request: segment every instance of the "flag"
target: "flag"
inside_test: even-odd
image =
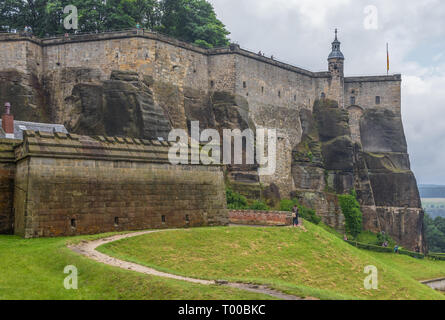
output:
[[[389,54],[389,46],[387,42],[387,74],[389,74],[390,65]]]

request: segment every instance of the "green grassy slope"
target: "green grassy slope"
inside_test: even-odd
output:
[[[134,272],[112,267],[92,261],[71,251],[66,246],[67,238],[37,239],[30,239],[26,240],[15,236],[0,236],[0,299],[85,299],[102,300],[125,299],[154,299],[158,300],[167,299],[267,299],[271,297],[224,287],[198,285],[179,281],[144,275]],[[68,276],[62,272],[67,265],[73,265],[78,268],[79,276],[78,290],[66,290],[63,285],[64,278]],[[97,235],[97,236],[70,238],[70,242],[102,237],[106,235]]]
[[[286,292],[302,296],[310,296],[325,299],[351,298],[356,299],[444,299],[443,295],[421,284],[416,280],[445,274],[445,263],[437,263],[430,261],[421,262],[412,258],[387,255],[376,254],[361,250],[349,245],[331,233],[317,226],[305,222],[306,232],[300,229],[288,228],[251,228],[247,227],[215,228],[204,228],[156,233],[116,242],[99,247],[100,251],[124,259],[180,275],[184,275],[207,279],[219,279],[267,284]],[[366,276],[363,269],[369,265],[377,266],[379,273],[379,290],[365,290],[363,282]]]

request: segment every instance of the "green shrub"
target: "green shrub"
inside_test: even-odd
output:
[[[241,210],[248,209],[248,205],[246,197],[236,192],[229,188],[226,188],[226,195],[227,205],[228,209],[237,210]]]
[[[280,211],[283,211],[292,212],[294,205],[297,205],[299,209],[299,216],[308,221],[318,225],[321,221],[321,218],[317,216],[315,210],[299,205],[298,200],[296,199],[288,200],[290,199],[284,199],[280,201]]]
[[[296,199],[291,200],[287,199],[284,199],[280,201],[280,206],[279,210],[285,212],[283,211],[290,212],[291,212],[294,205],[298,205],[298,203]]]
[[[270,209],[271,208],[264,203],[265,202],[260,201],[256,201],[248,208],[252,210],[265,211],[269,211]]]
[[[345,241],[348,243],[360,249],[368,250],[376,252],[391,253],[393,252],[393,249],[388,247],[377,246],[375,245],[357,242],[355,241]]]
[[[355,238],[361,233],[363,228],[362,223],[362,213],[360,209],[360,205],[356,198],[356,194],[354,190],[349,194],[339,195],[338,197],[341,209],[343,214],[345,218],[345,224],[346,232],[351,235]]]
[[[315,210],[303,206],[299,206],[299,213],[301,217],[308,221],[313,223],[317,225],[321,222],[321,218],[317,216]]]

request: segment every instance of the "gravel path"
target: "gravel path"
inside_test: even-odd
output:
[[[283,300],[303,300],[302,298],[295,296],[286,294],[272,289],[266,286],[238,283],[232,283],[224,281],[212,281],[174,275],[169,273],[161,272],[151,268],[134,263],[121,260],[104,254],[97,251],[96,248],[102,245],[123,239],[159,232],[170,232],[175,230],[169,229],[171,230],[165,230],[145,231],[119,235],[116,235],[92,241],[83,241],[77,244],[67,246],[72,250],[78,253],[101,263],[149,275],[185,281],[205,285],[220,285],[268,295]],[[308,300],[313,300],[312,298],[308,298]]]

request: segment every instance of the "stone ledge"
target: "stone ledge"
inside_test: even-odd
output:
[[[172,142],[140,139],[124,137],[108,137],[100,136],[92,137],[73,134],[41,132],[26,130],[24,133],[24,143],[15,149],[15,160],[19,161],[30,156],[75,159],[103,160],[112,161],[129,161],[171,164],[168,158],[169,148],[174,145]],[[188,158],[197,151],[192,152],[189,147]],[[210,165],[214,167],[219,165]]]

